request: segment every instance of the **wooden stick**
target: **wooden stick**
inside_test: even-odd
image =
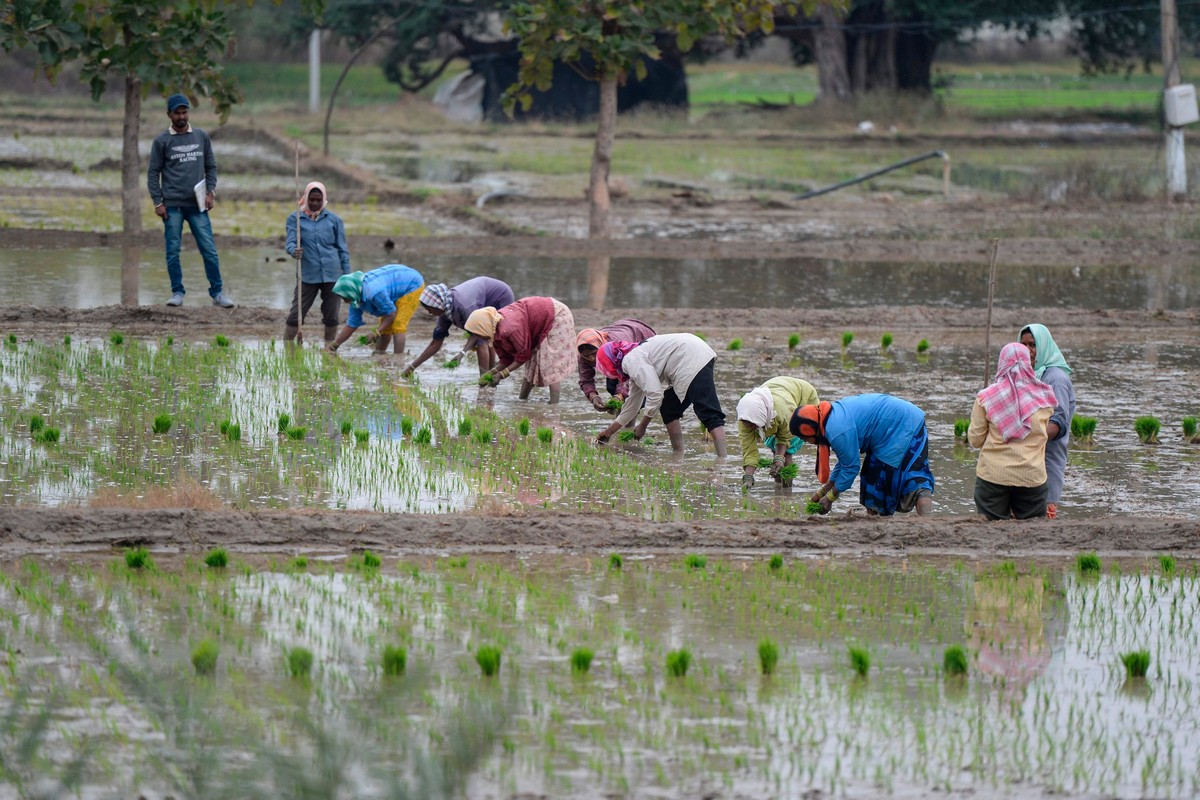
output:
[[[301,306],[301,259],[296,257],[296,279],[294,296],[297,310],[297,343],[303,343],[303,310]],[[299,173],[299,142],[295,141],[295,176],[296,196],[300,201],[300,190],[301,192]],[[296,210],[296,248],[301,249],[301,209],[298,204]]]
[[[996,277],[996,267],[999,239],[991,239],[989,259],[989,272],[988,299],[986,321],[985,346],[985,360],[983,387],[989,385],[992,372],[992,360],[990,348],[990,339],[992,323],[992,315]]]

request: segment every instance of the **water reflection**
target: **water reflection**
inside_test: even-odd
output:
[[[573,307],[782,308],[813,306],[828,308],[891,305],[932,305],[950,307],[980,307],[986,300],[986,266],[949,263],[879,264],[817,259],[629,259],[596,260],[477,255],[368,255],[352,252],[353,267],[369,269],[395,257],[420,270],[427,279],[454,284],[484,273],[507,281],[519,295],[550,295]],[[1006,267],[1000,272],[995,303],[1000,308],[1022,308],[1030,305],[1122,309],[1188,309],[1200,298],[1200,266],[1140,265],[1101,267],[1058,266]],[[123,254],[120,248],[77,248],[49,249],[7,248],[0,251],[0,276],[36,274],[45,278],[36,282],[9,281],[8,303],[81,307],[115,304],[121,300]],[[287,308],[293,291],[294,272],[277,247],[221,248],[222,273],[231,293],[244,305]],[[139,255],[139,269],[146,277],[137,299],[144,305],[164,302],[170,292],[160,252],[150,248]],[[184,238],[185,253],[194,249],[188,236]]]

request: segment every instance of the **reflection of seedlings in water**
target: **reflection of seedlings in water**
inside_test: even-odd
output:
[[[623,566],[623,557],[618,553],[611,553],[609,557],[609,568],[612,570],[621,570]]]
[[[226,568],[228,564],[228,552],[223,548],[215,548],[206,554],[204,561],[209,568],[218,569]]]
[[[501,663],[501,650],[496,646],[485,645],[478,648],[475,655],[475,659],[485,677],[494,677],[499,671]]]
[[[1076,567],[1080,574],[1087,575],[1098,575],[1102,569],[1101,560],[1095,552],[1079,554],[1076,559]]]
[[[576,649],[571,653],[570,660],[572,672],[579,675],[588,673],[594,657],[593,651],[587,648],[580,647]]]
[[[427,425],[421,428],[415,435],[414,440],[418,445],[429,445],[432,441],[432,429]]]
[[[386,676],[393,677],[402,676],[406,670],[407,653],[405,648],[399,646],[385,645],[382,656],[382,663],[383,671]]]
[[[820,502],[814,501],[810,501],[806,503],[805,511],[808,515],[819,514],[823,511],[822,506]]]
[[[462,418],[458,424],[458,434],[461,436],[469,436],[473,429],[473,424],[470,418]]]
[[[1091,444],[1097,425],[1097,419],[1093,417],[1088,417],[1073,415],[1071,419],[1070,428],[1070,434],[1072,439],[1085,444]]]
[[[963,647],[959,645],[952,645],[944,650],[943,665],[943,672],[948,676],[963,676],[967,674],[969,666],[968,657]]]
[[[528,436],[532,428],[531,421],[527,418],[522,418],[518,424],[518,431],[521,436]]]
[[[684,648],[668,652],[666,656],[666,667],[669,675],[676,678],[682,678],[687,674],[692,658],[691,652]]]
[[[787,344],[789,351],[795,350],[801,342],[801,335],[793,333],[788,337]]]
[[[727,349],[730,351],[738,351],[742,349],[743,343],[742,339],[738,338],[733,338],[728,344]]]
[[[307,426],[291,426],[287,428],[286,433],[287,438],[294,441],[300,441],[306,439],[307,430]]]
[[[758,653],[762,674],[768,676],[773,674],[778,663],[779,653],[777,644],[769,638],[763,638],[758,644]]]
[[[230,343],[230,339],[222,334],[217,334],[214,339],[216,346],[223,348],[229,347]]]
[[[277,431],[280,433],[286,433],[286,432],[290,426],[291,420],[290,414],[282,413],[278,415],[277,424]]]
[[[1160,421],[1155,416],[1142,416],[1135,419],[1135,430],[1142,444],[1159,444],[1158,434],[1160,430]]]
[[[356,444],[363,445],[368,444],[370,437],[370,432],[366,429],[357,429],[353,432]]]
[[[854,671],[861,677],[866,677],[869,673],[871,662],[869,651],[865,648],[853,646],[849,646],[848,650],[850,663]]]
[[[1200,420],[1194,416],[1187,416],[1182,419],[1182,424],[1183,436],[1186,442],[1192,444],[1200,444],[1200,435],[1198,435],[1198,426],[1200,426]]]
[[[553,429],[548,427],[539,427],[537,431],[537,437],[540,442],[547,444],[553,441],[554,435]]]
[[[841,345],[843,349],[848,348],[854,339],[855,336],[853,332],[847,331],[843,333],[841,339]]]
[[[1125,667],[1128,678],[1138,679],[1145,678],[1149,667],[1151,658],[1148,650],[1138,650],[1121,654],[1120,657],[1122,662]]]
[[[193,650],[191,654],[191,661],[197,675],[204,676],[210,676],[215,673],[219,652],[219,646],[213,640],[205,639],[200,642]]]
[[[970,424],[970,420],[967,418],[957,418],[954,423],[954,435],[956,440],[965,440]]]
[[[774,554],[769,558],[769,568],[773,571],[778,571],[782,569],[784,562],[782,555]]]
[[[1169,576],[1174,575],[1176,568],[1176,560],[1173,556],[1166,554],[1160,554],[1158,558],[1161,569],[1164,574]]]
[[[148,550],[144,547],[138,547],[125,551],[124,556],[125,563],[128,568],[138,570],[152,567],[152,561]]]
[[[122,333],[113,331],[110,335],[109,339],[112,344],[118,346],[123,344],[124,338]]]
[[[689,554],[685,557],[684,564],[690,570],[703,570],[706,566],[707,561],[706,556],[699,554]]]
[[[164,413],[156,416],[153,421],[152,425],[152,429],[155,434],[164,434],[168,432],[172,426],[173,422],[169,414]]]
[[[894,340],[892,334],[886,331],[881,337],[881,350],[887,351],[891,346]]]
[[[401,430],[403,435],[407,436],[411,436],[413,430],[414,422],[410,417],[404,416],[401,420]]]
[[[288,675],[293,678],[307,678],[311,672],[313,661],[313,655],[311,651],[301,646],[296,646],[288,650],[286,656],[286,666]]]

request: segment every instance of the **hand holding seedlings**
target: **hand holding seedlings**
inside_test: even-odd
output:
[[[822,485],[810,498],[809,503],[817,503],[821,506],[818,513],[827,514],[830,510],[833,503],[839,495],[832,481]]]
[[[588,398],[596,411],[603,411],[608,411],[608,407],[598,394],[593,394]]]
[[[406,379],[412,377],[414,372],[414,368],[411,364],[401,372],[400,377]]]
[[[780,480],[780,473],[784,466],[785,460],[783,454],[776,454],[769,468],[770,476],[776,480]]]

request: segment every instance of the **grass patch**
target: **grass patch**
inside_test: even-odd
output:
[[[382,655],[382,667],[385,676],[394,677],[402,676],[406,670],[407,654],[405,648],[398,646],[388,645],[384,647]]]
[[[851,646],[848,649],[850,664],[853,670],[861,677],[866,677],[870,671],[871,661],[869,652],[866,648]]]
[[[127,568],[137,570],[152,568],[153,563],[148,550],[144,547],[139,547],[127,550],[124,552],[124,560]]]
[[[204,563],[210,568],[217,569],[222,569],[228,566],[229,559],[227,551],[223,548],[215,548],[207,553],[204,559]]]
[[[571,654],[570,661],[573,674],[581,675],[589,672],[594,656],[593,650],[581,647],[574,650]]]
[[[789,351],[795,350],[801,342],[801,336],[795,333],[788,336],[787,345]]]
[[[676,678],[682,678],[687,674],[692,658],[691,652],[684,648],[668,652],[666,656],[666,668],[669,675]]]
[[[943,663],[943,671],[946,675],[955,676],[962,676],[967,674],[969,666],[968,657],[964,648],[959,645],[952,645],[944,650]]]
[[[210,676],[215,673],[219,654],[219,647],[217,643],[209,639],[205,639],[198,643],[191,653],[191,662],[197,675],[204,676]]]
[[[552,428],[546,427],[539,427],[537,431],[537,437],[539,441],[545,444],[548,444],[552,442],[554,437],[554,432]]]
[[[1126,670],[1127,678],[1140,679],[1145,678],[1151,661],[1149,650],[1138,650],[1121,654],[1120,658]]]
[[[498,674],[501,664],[501,650],[496,646],[485,645],[478,648],[475,654],[475,659],[480,668],[483,675],[490,678]]]
[[[297,646],[289,649],[286,654],[286,665],[287,674],[293,678],[307,678],[311,673],[313,662],[313,654],[308,648]]]
[[[684,562],[685,566],[690,570],[701,570],[705,569],[707,562],[706,556],[699,554],[689,554],[685,557]]]
[[[1157,417],[1151,416],[1142,416],[1135,420],[1135,430],[1139,439],[1142,444],[1159,444],[1158,435],[1160,431],[1160,422]]]
[[[779,652],[777,644],[769,638],[763,638],[758,644],[757,650],[762,674],[768,676],[773,674],[778,663],[779,656]]]
[[[1101,561],[1096,553],[1084,553],[1078,555],[1076,559],[1076,567],[1079,573],[1083,575],[1097,575],[1101,572],[1102,566]]]

